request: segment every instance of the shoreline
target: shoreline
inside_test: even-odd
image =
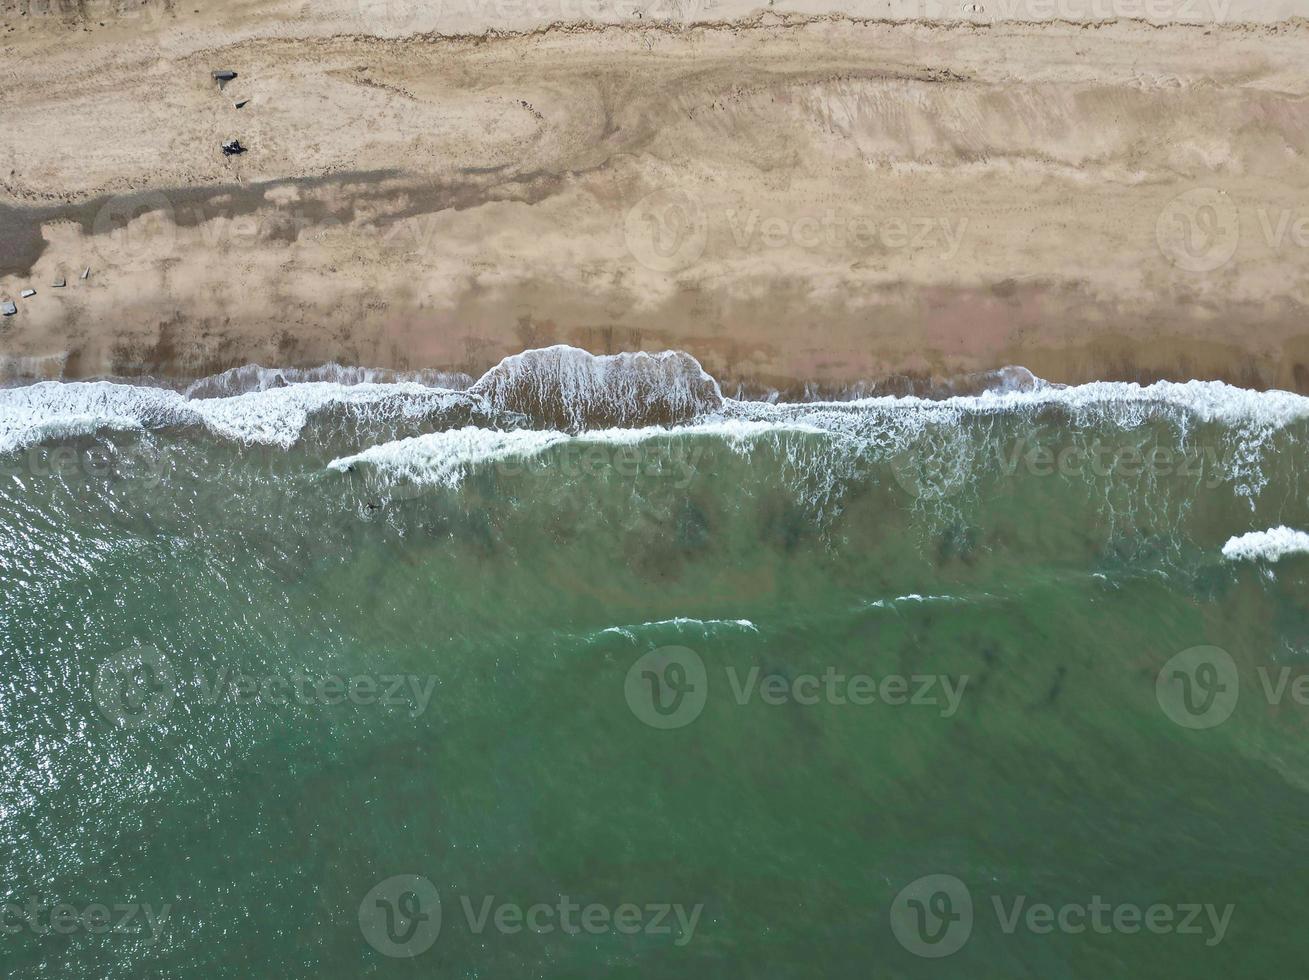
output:
[[[1059,410],[1075,428],[1098,421],[1129,429],[1140,423],[1139,414],[1171,420],[1181,434],[1195,425],[1216,425],[1228,438],[1264,446],[1268,437],[1309,421],[1309,397],[1283,391],[1251,391],[1213,382],[1053,386],[1018,368],[933,392],[857,391],[835,398],[811,391],[801,400],[726,390],[693,358],[681,352],[597,358],[575,348],[555,347],[509,357],[480,378],[390,376],[327,366],[306,375],[255,367],[180,389],[115,380],[106,384],[52,382],[0,388],[0,456],[66,440],[97,439],[114,432],[163,432],[197,427],[218,441],[290,451],[310,430],[347,436],[345,445],[428,444],[461,452],[548,437],[628,441],[634,438],[712,434],[728,437],[788,433],[828,436],[886,449],[885,440],[911,440],[928,425],[963,427],[969,419],[1014,416],[1042,428],[1046,411]]]
[[[397,389],[413,388],[483,397],[498,386],[524,384],[523,377],[532,378],[528,386],[547,402],[554,398],[565,404],[579,395],[569,390],[572,385],[594,386],[591,397],[611,386],[637,385],[645,389],[635,402],[657,404],[689,384],[707,386],[724,403],[809,407],[891,399],[924,404],[989,397],[1026,396],[1126,386],[1119,395],[1130,401],[1153,389],[1165,392],[1164,401],[1189,385],[1217,385],[1238,395],[1309,400],[1309,395],[1287,389],[1243,387],[1221,379],[1092,379],[1071,384],[1048,379],[1019,364],[945,377],[902,374],[875,380],[863,379],[838,388],[803,381],[788,390],[725,383],[690,352],[678,350],[624,351],[606,355],[565,344],[519,350],[476,374],[425,368],[410,370],[329,362],[307,367],[248,363],[198,377],[171,377],[163,375],[60,377],[33,374],[0,376],[0,392],[18,392],[39,385],[69,386],[105,384],[120,388],[174,394],[193,401],[244,396],[303,386],[330,385],[345,390],[359,386]],[[682,365],[663,378],[645,373],[654,365],[673,361]],[[1096,392],[1095,400],[1112,400],[1116,396],[1106,390]]]

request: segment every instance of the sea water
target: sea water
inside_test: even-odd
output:
[[[939,399],[882,397],[798,403],[733,400],[685,353],[602,358],[558,347],[512,357],[481,379],[245,369],[180,390],[103,382],[30,385],[0,392],[0,955],[13,977],[1144,977],[1294,975],[1304,964],[1303,910],[1309,906],[1309,398],[1208,383],[1055,387],[1016,372],[983,393]]]

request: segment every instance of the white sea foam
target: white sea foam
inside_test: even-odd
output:
[[[155,428],[172,425],[202,425],[218,436],[240,442],[290,447],[298,438],[311,413],[333,405],[351,406],[385,418],[421,415],[457,402],[470,400],[468,395],[411,383],[384,385],[366,383],[352,386],[324,382],[306,383],[226,397],[197,399],[172,390],[102,382],[43,383],[0,391],[0,454],[46,439],[90,434],[100,429]]]
[[[42,440],[91,434],[100,429],[118,430],[145,427],[150,419],[160,421],[177,414],[180,397],[174,392],[151,388],[141,388],[103,383],[45,383],[0,391],[0,452],[8,452]]]
[[[471,386],[470,393],[484,397],[492,408],[519,412],[547,424],[572,431],[596,427],[617,427],[684,422],[722,406],[723,399],[719,386],[694,357],[679,351],[625,353],[599,356],[563,344],[506,357]]]
[[[300,384],[224,398],[190,400],[186,403],[214,433],[239,441],[289,446],[297,440],[310,414],[331,406],[344,406],[363,410],[378,418],[418,417],[469,399],[466,395],[445,389],[431,388],[411,382],[392,384],[363,383],[351,386],[325,382]]]
[[[1253,500],[1267,483],[1262,461],[1271,438],[1286,427],[1309,419],[1309,398],[1285,391],[1254,392],[1220,382],[1191,381],[1186,383],[1158,382],[1144,387],[1136,383],[1100,382],[1071,387],[1042,384],[1019,390],[1010,389],[935,400],[912,396],[884,396],[845,402],[818,402],[797,404],[727,401],[723,415],[754,420],[809,424],[850,438],[862,451],[892,459],[907,451],[938,468],[941,480],[913,483],[920,500],[946,496],[966,486],[975,467],[984,463],[985,442],[970,437],[959,425],[968,419],[1034,415],[1049,410],[1063,411],[1074,428],[1109,426],[1132,430],[1156,418],[1170,421],[1184,443],[1194,426],[1207,423],[1221,425],[1221,473],[1208,474],[1228,481],[1235,492]]]
[[[388,476],[407,480],[422,485],[457,485],[471,466],[484,463],[534,456],[554,445],[566,441],[569,437],[562,432],[529,430],[499,431],[472,426],[398,440],[373,446],[358,454],[332,460],[327,468],[339,472],[350,471],[361,465],[369,466]]]
[[[602,429],[574,435],[556,430],[522,430],[502,431],[472,426],[397,440],[373,446],[357,454],[332,460],[327,468],[342,473],[363,465],[382,475],[421,485],[455,486],[477,465],[534,457],[560,444],[632,446],[660,438],[715,437],[740,450],[755,439],[775,438],[788,432],[824,435],[823,429],[797,423],[775,424],[737,420],[711,420],[699,424],[671,427],[651,426],[633,429]]]
[[[1288,555],[1298,553],[1309,553],[1309,533],[1283,526],[1231,537],[1222,548],[1224,559],[1249,561],[1262,560],[1276,562]]]
[[[0,411],[0,454],[32,443],[70,439],[92,435],[101,431],[129,431],[142,429],[141,421],[135,417],[114,415],[66,413],[36,420],[10,433],[4,414]]]
[[[868,606],[872,608],[891,608],[902,603],[915,603],[944,602],[951,603],[965,601],[951,595],[925,595],[913,593],[889,599],[880,599],[869,601]]]
[[[184,389],[184,394],[190,398],[215,398],[288,387],[293,385],[318,382],[349,386],[365,384],[386,385],[413,383],[427,388],[466,389],[473,381],[465,374],[427,370],[408,372],[362,367],[345,366],[330,363],[313,368],[270,368],[255,364],[244,365],[193,382]]]
[[[605,628],[599,633],[621,635],[630,640],[636,640],[636,631],[672,627],[680,628],[690,626],[698,627],[706,631],[722,627],[739,628],[750,632],[759,633],[758,626],[748,619],[701,619],[686,617],[674,617],[667,619]]]
[[[768,426],[780,434],[801,429],[821,430],[850,441],[844,448],[880,455],[923,446],[917,441],[929,428],[941,433],[970,416],[1033,413],[1056,406],[1066,411],[1075,425],[1105,423],[1130,428],[1164,415],[1184,430],[1193,423],[1214,422],[1231,429],[1232,456],[1249,493],[1259,490],[1258,465],[1266,440],[1278,430],[1309,417],[1309,398],[1284,391],[1255,392],[1218,382],[1096,383],[1066,388],[1039,382],[999,385],[996,391],[938,399],[886,396],[854,400],[781,404],[723,399],[718,384],[691,355],[679,352],[594,356],[572,347],[553,347],[508,357],[463,392],[410,380],[379,381],[396,375],[335,366],[299,371],[250,366],[195,383],[186,392],[105,382],[44,383],[0,391],[0,453],[45,439],[115,428],[199,424],[222,438],[281,446],[294,444],[311,414],[332,405],[347,405],[378,419],[416,417],[457,399],[488,412],[516,412],[551,430],[640,441],[653,424],[710,433],[712,425],[749,425],[753,440]],[[960,450],[952,440],[942,442],[941,454],[955,458]]]
[[[981,394],[932,399],[913,396],[881,396],[842,402],[781,403],[731,402],[728,410],[755,418],[820,416],[830,421],[867,412],[921,413],[936,421],[956,420],[965,416],[1031,411],[1053,406],[1062,407],[1075,417],[1089,415],[1094,421],[1109,420],[1125,425],[1138,425],[1162,409],[1176,409],[1202,422],[1217,422],[1232,425],[1251,423],[1276,429],[1309,417],[1309,397],[1279,390],[1258,392],[1214,381],[1191,381],[1180,383],[1162,381],[1146,386],[1124,382],[1097,382],[1075,386],[1060,386],[1043,383],[1027,390],[988,391]]]

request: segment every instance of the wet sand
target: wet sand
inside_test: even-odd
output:
[[[0,377],[200,376],[245,363],[306,367],[326,362],[479,373],[520,349],[564,342],[597,351],[686,349],[729,388],[832,391],[865,381],[897,386],[1018,364],[1054,381],[1222,378],[1247,387],[1309,390],[1309,165],[1309,28],[1304,21],[1214,24],[942,22],[752,12],[728,3],[681,18],[703,24],[634,22],[547,27],[541,10],[513,6],[494,24],[445,4],[430,27],[410,5],[327,4],[309,14],[262,2],[197,15],[151,6],[101,14],[19,14],[11,1],[0,20],[6,77],[1,96],[0,296],[19,302],[19,315],[0,320]],[[250,152],[225,158],[218,145],[234,137]],[[222,67],[239,72],[221,91],[209,74]]]

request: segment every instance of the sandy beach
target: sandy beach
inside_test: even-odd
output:
[[[731,389],[834,390],[861,383],[907,384],[1019,364],[1052,381],[1207,379],[1309,392],[1309,23],[1296,18],[1309,4],[1014,2],[995,6],[694,3],[645,7],[554,0],[479,6],[350,0],[313,6],[248,1],[198,13],[179,4],[46,6],[0,2],[0,297],[19,309],[0,321],[0,378],[104,376],[194,378],[250,362],[280,366],[340,364],[480,373],[510,353],[561,342],[596,351],[683,349]],[[219,146],[233,138],[248,152],[225,157]],[[238,73],[220,87],[213,71]]]

